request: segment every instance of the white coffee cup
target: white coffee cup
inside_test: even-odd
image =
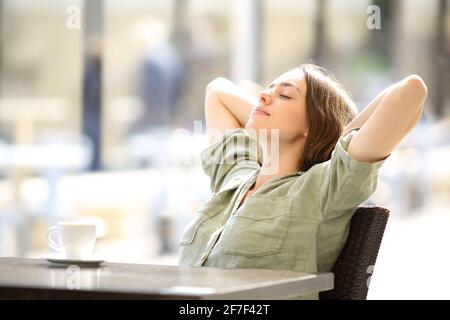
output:
[[[96,228],[95,224],[91,223],[72,221],[64,221],[58,222],[57,226],[50,227],[47,232],[47,242],[50,248],[60,252],[68,259],[80,259],[87,258],[92,255],[96,239]],[[53,237],[57,236],[56,241]]]

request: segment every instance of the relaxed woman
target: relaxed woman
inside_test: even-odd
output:
[[[211,197],[202,205],[181,236],[179,261],[181,265],[229,268],[253,268],[282,269],[306,272],[329,272],[347,240],[350,220],[357,207],[371,196],[376,189],[379,169],[394,149],[419,121],[428,90],[419,75],[411,75],[385,89],[359,115],[350,97],[334,78],[324,69],[312,64],[305,64],[286,72],[273,81],[255,98],[233,83],[223,78],[217,78],[207,86],[205,100],[205,113],[210,145],[201,153],[202,167],[211,180]],[[298,298],[318,298],[316,294]]]

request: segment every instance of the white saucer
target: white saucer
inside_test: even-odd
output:
[[[89,266],[99,266],[102,262],[106,261],[105,260],[95,256],[91,256],[86,258],[80,259],[76,259],[72,258],[68,259],[63,256],[64,255],[58,254],[48,254],[42,257],[42,258],[46,260],[51,263],[62,265],[68,265]]]

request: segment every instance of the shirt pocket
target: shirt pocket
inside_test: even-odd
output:
[[[216,194],[212,194],[209,200],[206,201],[197,211],[194,217],[190,220],[188,224],[185,228],[181,235],[179,245],[184,246],[191,245],[199,232],[199,228],[207,221],[215,216],[224,209],[224,204],[221,197]]]
[[[292,199],[284,196],[274,197],[269,197],[266,195],[250,195],[236,213],[230,220],[228,225],[224,230],[223,240],[224,250],[226,254],[238,255],[248,257],[252,257],[270,255],[280,252],[288,231],[291,213]]]

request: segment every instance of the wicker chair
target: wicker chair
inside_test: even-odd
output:
[[[371,207],[358,207],[351,221],[349,236],[347,242],[333,267],[332,271],[335,277],[334,289],[320,293],[320,300],[365,300],[368,292],[368,279],[371,275],[373,271],[382,239],[389,215],[389,210],[382,207],[373,206]]]

